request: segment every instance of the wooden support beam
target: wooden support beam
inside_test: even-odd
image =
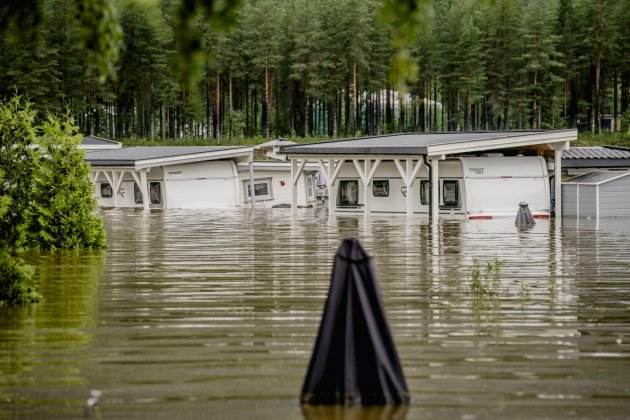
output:
[[[250,196],[250,205],[253,210],[255,207],[255,190],[254,186],[255,180],[254,176],[253,159],[253,155],[252,158],[249,162],[249,174]]]
[[[295,174],[292,173],[292,182],[294,185],[298,185],[297,184],[305,166],[308,160],[304,159],[300,162],[300,163]]]
[[[140,184],[139,186],[142,194],[143,200],[143,205],[144,211],[149,211],[150,209],[150,198],[148,190],[147,172],[149,172],[146,170],[141,170],[140,173]]]
[[[297,176],[298,167],[298,163],[297,159],[290,158],[291,166],[291,179],[292,181],[290,186],[291,192],[291,210],[294,215],[297,209],[297,185],[293,181]]]

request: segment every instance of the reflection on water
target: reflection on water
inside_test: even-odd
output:
[[[435,228],[424,220],[374,215],[367,224],[362,217],[338,217],[330,224],[325,212],[303,210],[292,220],[289,209],[238,211],[185,211],[143,212],[115,210],[104,212],[110,244],[106,253],[85,255],[65,254],[30,256],[37,266],[45,302],[32,307],[0,309],[0,417],[81,417],[91,389],[103,390],[99,408],[104,418],[163,417],[362,419],[437,417],[623,417],[630,409],[630,259],[630,224],[628,220],[564,222],[561,227],[544,220],[526,232],[515,229],[512,219],[488,221],[445,221]],[[327,291],[332,258],[341,237],[358,236],[374,258],[389,318],[413,400],[408,410],[302,408],[297,403]],[[503,262],[500,278],[489,293],[475,293],[470,281],[474,260],[483,264],[497,259]]]

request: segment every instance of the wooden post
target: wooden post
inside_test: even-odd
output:
[[[249,163],[249,180],[250,206],[253,210],[255,207],[255,192],[254,183],[255,179],[254,176],[253,159],[253,155],[252,158]]]
[[[371,163],[372,165],[371,159],[364,159],[364,178],[363,182],[364,186],[364,214],[367,218],[371,212],[371,202],[372,194],[371,189],[372,181],[370,177],[369,179],[369,174],[371,170]]]
[[[143,207],[144,211],[150,211],[150,199],[148,189],[147,174],[148,170],[144,169],[140,171],[140,184],[139,186],[142,194],[143,200]]]
[[[297,170],[297,161],[295,158],[291,158],[291,186],[290,184],[291,192],[291,210],[295,215],[297,208],[297,187],[296,182],[292,182],[296,178]]]
[[[554,153],[554,181],[555,189],[554,187],[555,195],[555,216],[558,220],[562,218],[562,183],[561,185],[562,177],[562,165],[561,161],[562,153],[563,148],[556,147]]]
[[[431,167],[431,204],[432,222],[437,225],[439,218],[439,169],[438,171],[439,158],[433,156]]]
[[[336,203],[336,181],[333,177],[335,170],[334,159],[329,159],[328,164],[328,173],[329,175],[327,180],[328,184],[328,195],[329,213],[329,217],[332,217],[335,211]],[[340,161],[339,165],[343,164]]]
[[[411,158],[407,158],[406,163],[405,180],[404,180],[406,188],[406,204],[407,216],[413,216],[413,201],[415,196],[413,187],[414,181],[412,177],[412,162],[413,162]]]

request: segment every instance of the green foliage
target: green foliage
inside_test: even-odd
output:
[[[35,114],[29,103],[25,102],[18,97],[14,97],[5,103],[0,103],[0,168],[3,172],[4,180],[0,184],[0,196],[10,203],[0,219],[0,243],[18,250],[22,245],[24,237],[23,232],[27,220],[27,216],[24,210],[29,207],[33,189],[33,183],[36,170],[36,152],[33,146],[35,139],[35,130],[34,126]]]
[[[116,77],[115,65],[117,61],[122,37],[122,33],[116,8],[111,0],[91,0],[89,1],[76,1],[77,14],[83,34],[83,42],[88,52],[87,59],[96,66],[99,71],[98,78],[101,83],[105,81],[108,77]]]
[[[579,134],[578,140],[573,146],[617,146],[630,148],[630,132],[620,132],[594,135],[589,132]]]
[[[101,248],[105,246],[105,237],[102,221],[96,213],[96,205],[93,196],[93,186],[89,178],[90,170],[84,159],[84,152],[77,147],[82,138],[68,115],[64,121],[50,117],[42,126],[42,135],[37,138],[43,153],[40,160],[31,203],[28,209],[29,221],[27,236],[28,245],[33,248],[54,249]]]
[[[495,260],[485,263],[484,270],[478,260],[474,260],[470,275],[470,289],[473,294],[477,296],[496,296],[498,295],[501,282],[501,270],[504,263],[496,257]]]
[[[5,243],[0,246],[0,306],[4,304],[19,304],[34,303],[40,300],[41,296],[37,291],[33,281],[33,269],[28,265],[24,264],[20,257],[15,254]]]
[[[17,304],[35,301],[39,298],[32,285],[32,270],[21,261],[20,254],[24,239],[24,226],[27,220],[24,210],[28,205],[30,200],[32,189],[34,153],[32,146],[34,135],[32,124],[34,117],[34,112],[18,98],[14,97],[5,104],[0,104],[0,304],[5,303]]]
[[[104,246],[104,232],[101,220],[96,214],[88,167],[84,160],[83,152],[77,148],[81,138],[68,116],[64,121],[51,117],[41,126],[35,125],[35,114],[29,102],[15,96],[0,105],[0,302],[15,304],[38,301],[39,296],[32,281],[34,271],[21,260],[23,246],[48,249],[67,248],[99,248]]]
[[[42,116],[70,108],[82,132],[115,138],[140,137],[167,139],[200,138],[223,142],[225,137],[332,136],[372,135],[397,131],[477,130],[575,127],[598,132],[602,114],[626,115],[630,105],[630,0],[320,0],[97,0],[89,3],[76,0],[12,0],[0,7],[0,98],[19,92],[34,102]]]

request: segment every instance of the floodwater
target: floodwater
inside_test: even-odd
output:
[[[422,219],[408,221],[404,216],[375,216],[366,224],[362,217],[339,217],[329,224],[325,212],[303,210],[292,220],[288,209],[244,211],[104,211],[110,247],[105,253],[32,255],[46,301],[27,308],[0,308],[0,418],[199,418],[260,419],[501,418],[625,418],[630,412],[630,220],[581,221],[564,220],[562,228],[543,220],[529,231],[516,231],[512,220],[443,222],[436,231]],[[411,393],[412,406],[402,409],[301,409],[298,398],[327,292],[332,259],[341,237],[357,236],[374,258],[388,317]],[[485,265],[498,259],[501,264],[500,276],[485,275]],[[481,289],[471,286],[474,263],[481,264]],[[94,408],[85,408],[92,389],[103,392]]]

